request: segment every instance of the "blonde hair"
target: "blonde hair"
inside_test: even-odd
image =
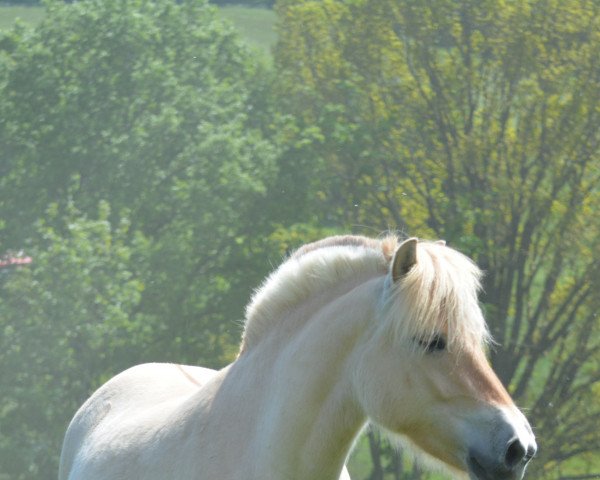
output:
[[[390,266],[399,243],[398,238],[392,235],[378,240],[359,236],[337,236],[327,238],[301,247],[276,269],[256,291],[246,309],[246,319],[241,348],[242,353],[259,342],[269,329],[276,327],[285,313],[311,297],[351,278],[371,278],[378,276],[388,275],[386,296],[382,305],[383,313],[382,323],[397,340],[428,339],[442,332],[446,334],[449,346],[463,348],[469,343],[487,341],[489,334],[477,302],[477,295],[480,285],[481,272],[471,260],[458,252],[439,243],[419,242],[417,246],[417,262],[401,280],[393,283],[389,274]]]
[[[482,272],[469,258],[457,251],[437,242],[418,242],[416,264],[397,282],[388,285],[388,291],[384,303],[384,324],[391,332],[397,341],[416,340],[428,342],[440,335],[444,336],[449,348],[460,350],[474,344],[480,345],[490,340],[490,335],[477,300]]]

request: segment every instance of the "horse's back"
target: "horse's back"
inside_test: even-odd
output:
[[[121,464],[119,456],[128,457],[143,454],[142,450],[164,432],[173,430],[171,423],[177,423],[177,414],[185,406],[185,402],[196,393],[217,373],[213,370],[197,367],[168,364],[144,364],[129,369],[114,377],[96,391],[80,408],[68,427],[61,454],[59,480],[92,479],[95,467],[102,471],[102,478],[133,478],[127,475],[125,466]],[[113,475],[106,470],[115,469]]]

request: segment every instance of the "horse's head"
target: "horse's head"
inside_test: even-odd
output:
[[[488,333],[477,300],[479,284],[479,270],[469,259],[440,243],[418,243],[416,239],[409,239],[400,245],[391,261],[378,319],[367,339],[357,353],[354,375],[354,383],[361,406],[369,417],[379,426],[406,439],[429,457],[439,461],[456,474],[469,477],[474,480],[517,480],[522,478],[526,465],[535,453],[537,448],[533,433],[525,417],[517,408],[488,363],[485,352]]]

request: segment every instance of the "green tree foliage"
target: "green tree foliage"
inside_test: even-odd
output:
[[[137,272],[131,270],[133,250],[129,236],[129,221],[125,218],[114,227],[109,223],[110,209],[107,203],[100,203],[98,215],[93,219],[83,218],[71,203],[63,213],[54,204],[48,208],[47,221],[40,221],[36,227],[40,240],[28,250],[35,260],[32,267],[4,273],[0,281],[0,383],[2,394],[0,449],[0,478],[22,479],[35,478],[55,478],[58,452],[68,420],[89,394],[89,388],[99,386],[100,381],[128,365],[131,358],[144,357],[143,350],[150,336],[148,326],[135,314],[144,286]],[[60,230],[48,224],[61,225]]]
[[[380,232],[388,228],[449,240],[477,260],[487,272],[483,301],[499,347],[491,351],[494,367],[533,420],[541,444],[540,457],[532,463],[530,476],[552,479],[583,478],[600,470],[598,339],[600,224],[594,219],[600,203],[599,10],[595,1],[409,0],[279,1],[280,35],[274,71],[239,43],[231,29],[217,21],[213,10],[202,1],[140,0],[88,0],[72,4],[50,1],[46,18],[33,33],[19,27],[0,36],[0,251],[25,249],[34,264],[0,276],[0,478],[55,478],[61,438],[68,420],[92,389],[123,368],[145,361],[171,361],[220,366],[234,355],[244,303],[269,266],[300,243],[358,225]],[[371,433],[367,450],[377,459],[372,477],[422,478],[423,474],[407,459],[394,458],[379,436]]]
[[[226,195],[241,189],[260,189],[270,153],[248,116],[253,107],[252,93],[259,88],[260,62],[255,62],[239,43],[232,30],[216,20],[214,10],[201,2],[183,3],[138,1],[130,2],[92,1],[66,6],[58,2],[50,3],[47,17],[34,34],[13,48],[8,59],[9,69],[3,96],[0,137],[3,144],[2,209],[10,223],[3,232],[3,241],[10,245],[20,240],[49,202],[65,196],[72,174],[78,174],[82,184],[75,202],[83,208],[94,208],[98,197],[110,197],[112,204],[131,208],[147,229],[158,229],[172,213],[166,205],[158,212],[152,197],[175,201],[174,184],[202,171],[205,184],[214,184],[228,176]],[[35,185],[39,189],[33,199],[27,190]]]
[[[52,201],[64,205],[74,177],[78,183],[72,194],[74,202],[83,213],[92,212],[101,198],[110,201],[114,219],[125,207],[134,229],[148,237],[151,252],[143,268],[148,282],[139,308],[161,320],[174,332],[171,347],[198,362],[198,351],[207,352],[202,359],[214,365],[222,332],[218,320],[241,317],[243,299],[226,303],[223,298],[235,282],[223,273],[225,264],[238,254],[238,245],[254,230],[248,214],[265,191],[265,182],[273,175],[275,148],[265,137],[267,112],[262,107],[268,80],[261,62],[239,43],[231,28],[216,21],[214,9],[201,2],[94,1],[65,5],[60,2],[50,3],[47,18],[32,35],[13,42],[2,60],[8,65],[0,111],[0,141],[3,146],[0,204],[4,223],[0,236],[5,248],[22,248],[24,239],[32,237],[32,226]],[[195,322],[201,311],[207,328],[203,328]],[[156,350],[163,353],[166,345],[159,345]],[[232,307],[224,313],[223,305]]]
[[[282,1],[277,5],[281,20],[277,64],[286,96],[285,110],[297,118],[300,132],[312,131],[312,141],[294,150],[326,177],[309,199],[321,222],[396,228],[426,237],[443,237],[476,259],[486,272],[484,301],[493,333],[500,346],[491,352],[495,369],[520,403],[527,407],[541,442],[540,458],[530,466],[534,476],[557,479],[598,471],[600,446],[597,367],[600,354],[598,339],[598,301],[600,238],[593,212],[600,206],[600,69],[600,13],[597,2],[533,1],[522,2],[482,1]]]
[[[268,85],[272,81],[261,59],[239,42],[232,28],[218,21],[213,8],[202,2],[89,0],[68,5],[50,1],[46,18],[34,32],[16,28],[0,39],[0,251],[24,249],[33,259],[32,266],[3,277],[0,310],[0,389],[3,401],[0,411],[0,478],[55,478],[61,438],[75,410],[95,387],[123,368],[145,361],[166,361],[221,366],[235,355],[244,304],[267,268],[264,254],[256,256],[267,221],[255,220],[266,206],[263,199],[276,170],[277,147],[270,136],[274,119]]]

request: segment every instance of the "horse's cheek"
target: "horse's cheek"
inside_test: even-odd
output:
[[[366,349],[363,353],[357,367],[354,372],[354,382],[356,394],[365,414],[376,422],[389,428],[393,424],[394,429],[402,424],[405,417],[402,412],[407,412],[407,389],[403,386],[411,374],[405,368],[398,354],[381,346]]]

